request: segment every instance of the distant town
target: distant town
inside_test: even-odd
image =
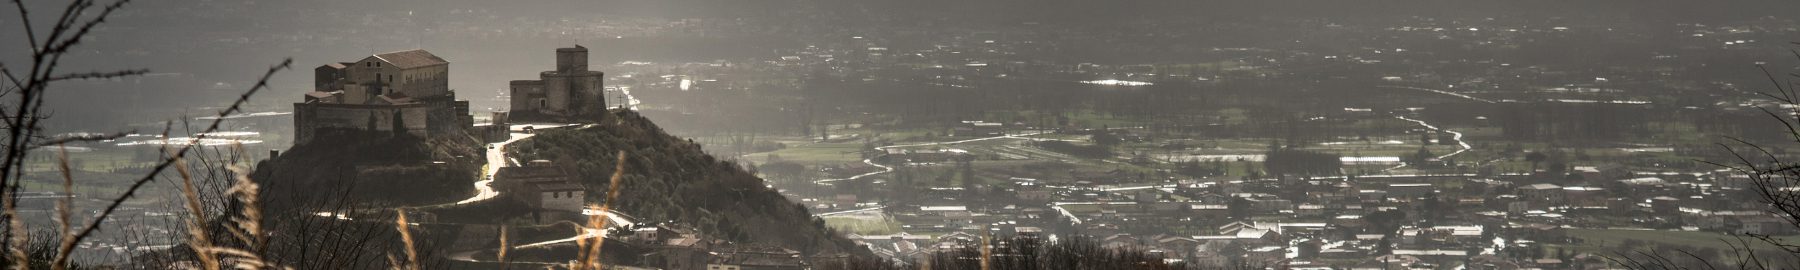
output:
[[[97,54],[132,62],[173,63],[192,58],[196,67],[78,87],[180,90],[171,95],[97,95],[81,102],[130,104],[72,112],[51,130],[68,135],[95,134],[119,125],[142,131],[98,144],[65,147],[76,176],[122,180],[154,168],[164,146],[189,144],[242,147],[252,160],[292,155],[291,149],[404,139],[472,141],[475,153],[431,148],[432,159],[356,165],[342,173],[361,183],[388,183],[409,172],[469,170],[469,178],[397,188],[386,206],[312,213],[322,220],[368,221],[377,210],[413,209],[420,225],[455,227],[442,251],[450,262],[491,267],[514,249],[515,263],[562,264],[569,246],[603,241],[629,269],[836,269],[865,257],[895,269],[965,269],[1039,243],[1083,243],[1193,269],[1640,269],[1627,262],[1641,254],[1685,254],[1662,259],[1675,266],[1725,262],[1746,251],[1788,256],[1800,242],[1796,219],[1773,201],[1796,190],[1755,169],[1795,157],[1790,77],[1800,20],[1779,16],[1657,17],[1624,11],[1589,16],[1472,10],[1401,15],[1109,15],[1088,21],[930,9],[884,12],[858,4],[773,5],[720,15],[662,16],[532,12],[449,4],[440,8],[318,12],[306,22],[248,26],[269,32],[198,27],[176,35],[125,33],[144,44],[104,43]],[[699,210],[609,198],[615,150],[590,142],[537,142],[551,132],[636,142],[587,132],[640,124],[616,115],[639,116],[681,140],[634,148],[616,163],[630,173],[664,173],[715,182],[732,177],[709,170],[742,169],[805,214],[795,223],[817,223],[856,249],[766,241],[777,228],[738,229],[725,212],[776,207],[732,205]],[[226,119],[222,131],[207,134],[149,133],[170,128],[153,116],[183,113],[245,84],[224,59],[282,53],[300,54],[299,67],[239,114],[188,119]],[[101,262],[182,245],[176,241],[133,239],[137,234],[180,232],[179,186],[149,186],[149,200],[126,204],[124,215],[148,223],[102,229],[100,240],[76,248],[106,255],[81,258]],[[25,191],[17,200],[35,227],[52,227],[51,208],[66,197],[83,209],[98,209],[122,184],[101,181],[62,192],[58,158],[40,154],[24,161]],[[668,193],[627,195],[702,202],[751,190],[680,195],[678,185],[708,185],[651,177],[617,176],[618,180]],[[140,16],[204,14],[211,20],[247,20],[241,4],[148,8]],[[699,167],[646,167],[675,159],[653,155],[691,146],[709,155]],[[205,52],[174,45],[173,35],[218,47]],[[667,212],[639,213],[599,207],[610,202]],[[573,158],[553,150],[573,145],[596,158]],[[490,243],[509,232],[530,233],[522,241]]]

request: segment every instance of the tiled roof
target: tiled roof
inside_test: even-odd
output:
[[[505,181],[515,181],[515,179],[550,178],[559,177],[567,177],[565,173],[556,167],[546,166],[525,166],[523,167],[502,167],[496,174],[496,180]]]
[[[398,67],[403,68],[412,68],[444,64],[448,64],[447,61],[425,50],[409,50],[379,54],[374,56]]]
[[[586,189],[579,184],[567,181],[551,181],[547,182],[543,182],[533,183],[534,188],[540,192],[563,191],[583,191]]]

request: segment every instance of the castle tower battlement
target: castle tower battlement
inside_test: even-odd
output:
[[[555,50],[555,70],[540,72],[538,80],[519,80],[510,82],[510,111],[512,116],[530,120],[535,116],[554,118],[597,114],[604,111],[606,106],[603,84],[605,79],[604,73],[588,70],[588,49],[579,45],[568,48],[559,48]]]
[[[588,49],[577,44],[574,48],[560,48],[556,49],[556,69],[559,73],[570,74],[579,73],[588,71]]]

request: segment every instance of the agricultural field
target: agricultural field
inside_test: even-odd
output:
[[[823,219],[828,227],[833,228],[841,232],[865,235],[882,235],[900,233],[902,225],[893,218],[885,215],[878,211],[867,211],[863,212],[841,215],[824,217]]]

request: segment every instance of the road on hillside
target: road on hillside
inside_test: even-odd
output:
[[[524,131],[528,127],[534,130],[540,130],[575,126],[571,124],[521,124],[509,126],[509,139],[502,142],[488,144],[485,150],[486,162],[483,179],[474,183],[477,194],[467,199],[458,202],[455,204],[468,204],[498,197],[500,193],[491,186],[500,168],[511,166],[518,166],[517,161],[509,159],[506,155],[505,147],[511,143],[531,137],[535,135]]]

